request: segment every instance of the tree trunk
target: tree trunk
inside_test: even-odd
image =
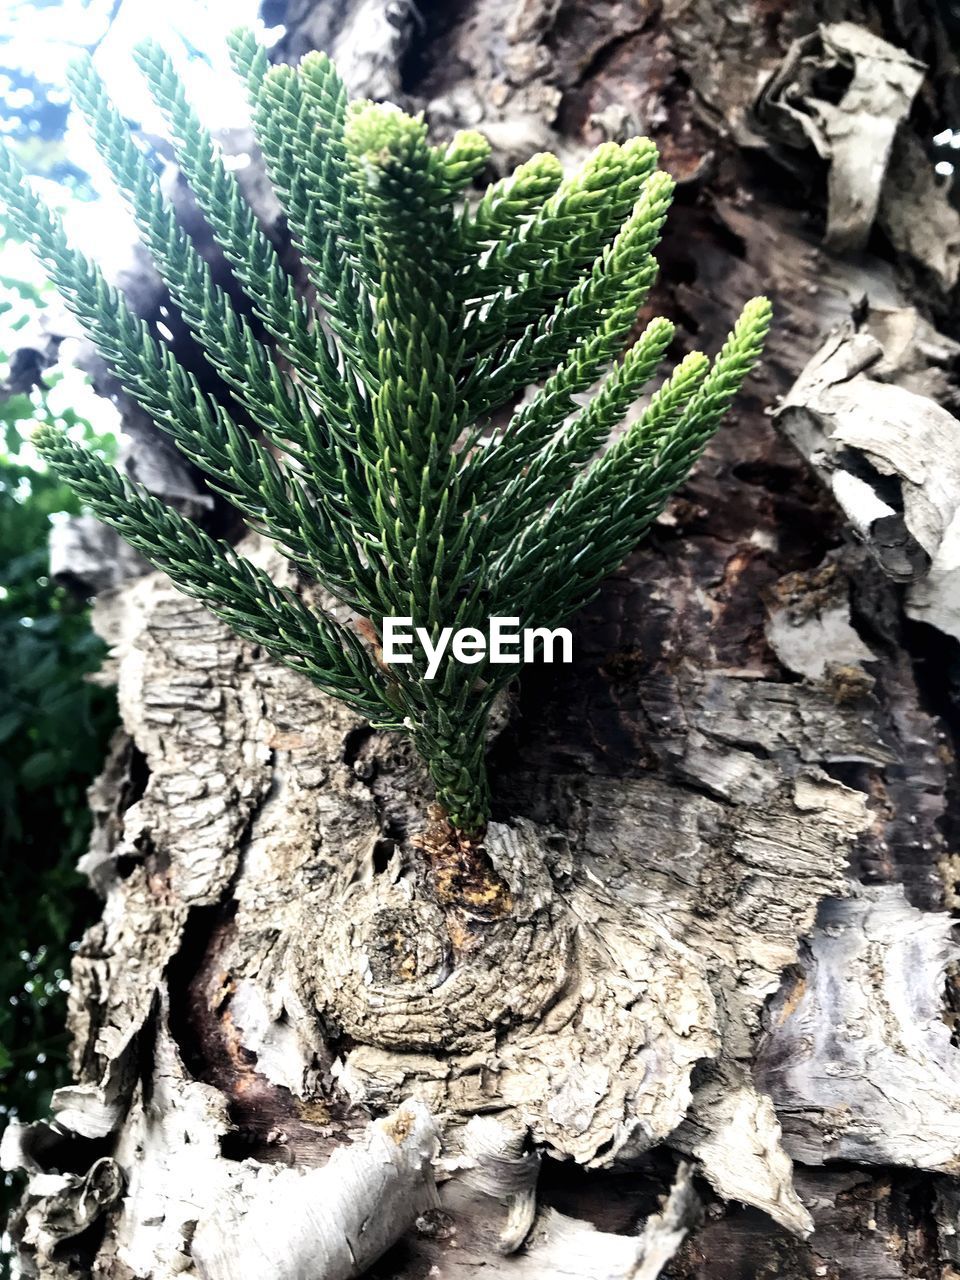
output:
[[[15,1229],[25,1275],[224,1280],[461,1277],[717,1280],[761,1276],[878,1280],[960,1276],[960,1060],[953,1038],[951,907],[957,905],[955,742],[956,639],[960,636],[960,434],[954,417],[960,220],[932,166],[930,138],[958,119],[954,33],[932,0],[454,0],[269,0],[265,20],[287,23],[279,57],[329,48],[353,89],[424,109],[438,136],[466,124],[488,133],[502,169],[545,147],[572,161],[604,138],[650,133],[680,184],[651,309],[677,319],[686,345],[715,350],[744,299],[768,291],[777,314],[764,368],[655,532],[575,623],[575,666],[526,670],[490,748],[496,819],[487,839],[492,879],[430,861],[425,773],[402,740],[376,731],[243,643],[157,575],[140,577],[100,597],[97,625],[113,644],[125,731],[93,796],[98,831],[85,865],[106,901],[75,960],[70,1012],[76,1084],[55,1096],[55,1121],[8,1134],[4,1158],[31,1175]],[[267,549],[253,548],[283,578],[290,573]],[[138,466],[153,456],[150,435],[140,435]]]

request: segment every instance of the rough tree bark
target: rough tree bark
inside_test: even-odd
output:
[[[287,24],[278,57],[331,49],[354,89],[423,109],[440,135],[465,123],[488,132],[502,168],[545,146],[573,159],[602,138],[651,133],[680,184],[653,308],[679,320],[684,344],[715,348],[743,298],[771,292],[778,314],[766,366],[655,533],[576,622],[576,666],[525,673],[491,748],[497,813],[487,846],[496,877],[480,886],[418,845],[429,799],[422,770],[403,742],[376,732],[244,644],[155,575],[111,584],[89,527],[66,565],[102,577],[97,624],[112,643],[126,730],[92,796],[98,830],[85,866],[104,896],[104,913],[76,955],[70,1013],[76,1085],[57,1094],[52,1122],[9,1133],[4,1158],[30,1175],[16,1229],[25,1275],[224,1280],[501,1276],[713,1280],[760,1276],[878,1280],[960,1276],[960,1081],[950,908],[960,905],[954,705],[960,625],[960,435],[955,421],[960,221],[930,159],[929,138],[958,118],[955,31],[931,0],[458,0],[269,0],[264,18]],[[171,476],[142,424],[132,461],[176,500],[203,503],[189,475]]]

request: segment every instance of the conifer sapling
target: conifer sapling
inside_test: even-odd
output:
[[[674,189],[649,139],[603,144],[569,177],[552,154],[540,154],[469,200],[489,161],[489,144],[473,131],[430,146],[425,123],[389,105],[349,101],[331,60],[311,53],[297,67],[272,66],[249,31],[231,37],[233,64],[248,88],[258,142],[316,299],[303,301],[186,96],[167,54],[151,43],[139,48],[137,60],[169,128],[180,166],[249,303],[254,324],[217,284],[165,198],[150,160],[134,140],[88,59],[72,68],[72,91],[178,310],[235,401],[229,408],[212,398],[90,261],[70,245],[59,218],[36,196],[9,149],[0,149],[0,200],[14,229],[33,244],[68,305],[128,392],[247,519],[341,606],[338,618],[274,584],[264,571],[54,429],[35,434],[38,449],[97,516],[239,633],[382,727],[408,733],[428,767],[439,802],[455,827],[477,834],[489,817],[484,731],[493,701],[517,668],[446,660],[431,681],[422,661],[387,667],[362,635],[381,635],[385,617],[409,616],[436,636],[443,626],[484,628],[491,615],[519,617],[525,626],[554,627],[586,602],[638,541],[690,470],[761,351],[771,312],[766,298],[751,300],[715,360],[696,352],[683,359],[613,445],[606,444],[653,376],[674,336],[671,322],[654,318],[617,364],[656,275],[655,252]],[[492,433],[489,419],[526,393],[505,427]]]

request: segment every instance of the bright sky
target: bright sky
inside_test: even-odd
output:
[[[131,55],[134,45],[147,36],[160,41],[175,58],[197,111],[212,129],[246,124],[247,114],[242,89],[229,67],[224,40],[229,29],[248,22],[268,45],[280,34],[264,30],[257,16],[257,0],[122,0],[111,25],[107,22],[115,0],[0,0],[0,65],[21,69],[53,87],[49,97],[66,101],[66,69],[71,57],[100,41],[94,60],[123,114],[152,134],[166,132]],[[89,138],[81,118],[73,114],[65,137],[68,157],[89,175],[101,198],[91,201],[74,199],[54,182],[38,180],[36,186],[63,214],[72,241],[99,262],[109,276],[128,263],[137,232]],[[69,405],[109,429],[110,406],[92,394],[77,371],[67,368],[62,383],[51,392],[50,403],[56,412]],[[10,242],[0,246],[0,273],[40,282],[44,275],[28,247]],[[17,339],[0,320],[0,350],[10,350]]]
[[[242,88],[230,70],[225,48],[225,34],[234,26],[247,23],[260,30],[265,41],[270,39],[257,18],[257,0],[123,0],[109,29],[107,20],[115,4],[109,0],[0,0],[0,62],[31,72],[66,94],[66,69],[71,57],[102,38],[94,59],[122,112],[149,132],[164,133],[162,120],[155,110],[131,55],[134,44],[148,36],[164,44],[178,63],[196,109],[211,128],[243,125],[247,118]],[[66,136],[67,152],[76,165],[90,174],[103,199],[93,203],[73,201],[62,208],[69,229],[79,246],[99,260],[109,274],[124,262],[134,234],[81,121],[73,116]],[[49,184],[39,183],[47,197],[62,205],[62,195]]]

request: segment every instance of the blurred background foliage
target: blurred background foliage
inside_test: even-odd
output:
[[[113,692],[88,682],[100,665],[104,647],[90,628],[88,607],[50,579],[47,546],[52,520],[80,511],[73,495],[42,466],[28,443],[35,422],[56,422],[109,455],[117,448],[112,434],[96,435],[89,419],[70,403],[89,404],[93,397],[77,370],[46,376],[29,394],[0,395],[0,873],[0,1132],[12,1115],[28,1123],[48,1112],[51,1091],[67,1079],[66,995],[71,951],[95,912],[95,901],[75,868],[90,833],[85,791],[100,769],[117,714]],[[91,202],[96,194],[87,173],[70,158],[67,93],[43,74],[42,50],[34,63],[23,56],[24,14],[31,7],[37,20],[53,19],[57,4],[36,0],[0,9],[0,130],[17,148],[28,168],[74,200]],[[25,247],[12,242],[0,226],[0,370],[6,370],[19,335],[35,327],[52,293]],[[0,1226],[17,1198],[20,1179],[0,1174]],[[11,1263],[0,1236],[0,1278],[9,1276]]]
[[[117,719],[114,693],[88,679],[101,664],[104,646],[91,630],[87,605],[50,579],[47,546],[52,521],[80,510],[70,491],[45,470],[30,447],[29,438],[36,421],[53,422],[109,457],[117,449],[113,433],[100,433],[69,404],[91,395],[78,371],[52,374],[30,393],[0,398],[0,869],[0,1128],[13,1113],[26,1122],[46,1113],[51,1090],[66,1078],[65,1002],[71,949],[93,916],[96,905],[75,868],[90,833],[85,791],[102,766],[107,742]],[[20,276],[0,273],[0,331],[8,349],[17,333],[37,322],[47,291],[24,258]],[[8,1208],[17,1191],[8,1175],[3,1185],[1,1210]],[[10,261],[13,247],[5,240],[0,261]],[[9,353],[0,349],[0,367],[6,367]]]
[[[113,405],[95,394],[65,349],[61,365],[25,394],[9,394],[10,357],[39,324],[43,309],[55,298],[26,246],[10,241],[0,224],[0,874],[0,1132],[12,1115],[25,1122],[48,1114],[50,1091],[67,1078],[66,1006],[71,952],[100,907],[74,867],[86,848],[90,825],[85,791],[100,771],[117,715],[113,691],[93,682],[105,649],[90,628],[88,604],[50,579],[47,544],[52,523],[80,511],[70,492],[45,470],[28,442],[36,422],[55,423],[110,458],[116,454],[119,417]],[[65,74],[70,58],[83,51],[93,54],[125,115],[154,143],[164,128],[130,56],[134,43],[149,34],[172,51],[205,121],[212,129],[244,123],[243,90],[228,71],[224,38],[228,28],[244,21],[258,24],[258,0],[167,0],[159,7],[148,0],[0,0],[0,136],[14,148],[46,200],[62,211],[72,241],[101,262],[110,277],[130,266],[135,228],[107,179],[92,144],[70,110]],[[2,1226],[18,1195],[19,1183],[0,1173],[0,1279],[11,1275]]]

